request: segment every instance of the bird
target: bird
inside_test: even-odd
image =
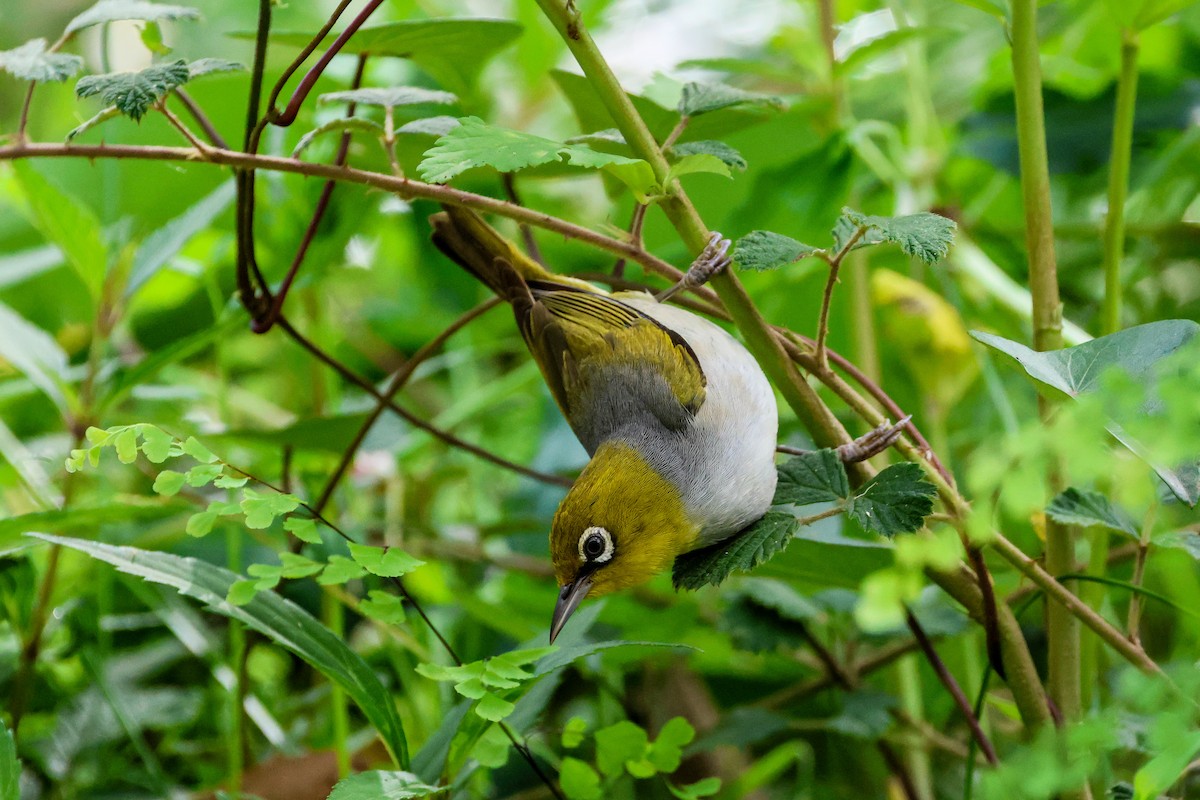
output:
[[[524,253],[470,209],[446,205],[430,218],[434,245],[511,306],[521,334],[554,399],[590,459],[557,508],[550,530],[550,554],[559,589],[550,627],[552,643],[582,601],[639,585],[670,566],[680,554],[728,540],[761,518],[772,504],[776,482],[775,451],[779,418],[773,389],[756,360],[733,336],[713,322],[665,300],[679,290],[700,284],[728,264],[729,241],[714,233],[681,282],[657,296],[641,291],[609,292],[587,282],[550,271]]]

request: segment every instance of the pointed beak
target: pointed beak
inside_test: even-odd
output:
[[[549,639],[552,644],[569,618],[578,607],[592,587],[592,579],[590,575],[582,575],[572,582],[562,587],[553,614]]]

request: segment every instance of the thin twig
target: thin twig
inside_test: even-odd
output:
[[[494,297],[477,306],[459,317],[438,335],[423,346],[397,370],[382,393],[384,400],[378,403],[373,411],[363,423],[355,437],[343,453],[340,462],[328,479],[315,505],[323,509],[352,462],[356,453],[372,427],[388,406],[386,401],[391,401],[410,379],[418,366],[438,351],[450,337],[480,316],[503,302],[500,298]]]
[[[906,622],[921,649],[943,685],[949,692],[965,719],[984,756],[993,767],[999,763],[996,753],[990,741],[982,729],[977,718],[973,712],[970,704],[960,686],[939,656],[928,637],[911,610],[906,608]]]
[[[646,214],[650,204],[638,202],[634,208],[629,228],[629,241],[637,248],[642,249],[642,231]],[[626,258],[622,256],[614,265],[612,271],[612,277],[619,279],[623,278],[626,264]]]
[[[834,285],[838,282],[838,275],[841,263],[845,256],[864,235],[869,229],[865,226],[859,226],[855,232],[833,256],[825,258],[829,266],[829,273],[824,290],[819,316],[815,355],[818,368],[822,370],[828,370],[826,343],[828,333],[828,321]]]
[[[539,264],[545,267],[545,263],[529,222],[522,222],[518,225],[525,247],[526,253]],[[515,185],[515,175],[510,172],[503,172],[501,176],[503,189],[509,202],[517,206],[523,206]]]
[[[300,52],[294,60],[284,71],[274,86],[269,97],[267,105],[269,109],[275,109],[281,92],[291,77],[311,54],[321,43],[350,4],[352,0],[341,0],[320,30]]]
[[[1146,560],[1150,544],[1150,535],[1157,513],[1158,506],[1156,502],[1151,504],[1142,525],[1141,532],[1137,546],[1133,572],[1131,579],[1132,586],[1140,587],[1143,579]],[[1140,618],[1142,605],[1140,592],[1134,591],[1131,595],[1129,604],[1126,629],[1129,640],[1135,644],[1140,644]]]
[[[180,133],[198,150],[202,152],[207,150],[210,147],[202,141],[172,112],[166,107],[165,103],[158,103],[157,108]]]
[[[228,144],[205,113],[182,87],[177,87],[173,93],[185,107],[193,118],[202,129],[212,145],[224,149],[228,149]]]
[[[541,482],[568,487],[574,482],[569,478],[540,472],[507,460],[473,444],[467,442],[417,417],[394,400],[390,400],[366,379],[361,377],[309,340],[293,327],[285,316],[280,316],[277,325],[302,347],[322,362],[339,373],[343,378],[357,386],[379,401],[384,402],[389,409],[414,426],[455,447],[471,453],[498,466]]]
[[[370,0],[366,7],[360,12],[338,36],[313,67],[306,73],[283,111],[278,113],[273,107],[268,109],[267,118],[271,124],[282,127],[290,126],[294,122],[303,103],[330,62],[383,2],[383,0]]]
[[[336,183],[331,179],[324,184],[311,218],[279,290],[275,293],[267,310],[262,317],[252,320],[251,329],[254,333],[265,333],[273,326],[282,312],[282,308],[294,280],[328,208]],[[342,167],[347,161],[351,139],[351,134],[347,131],[342,134],[334,164]],[[360,86],[364,74],[367,55],[363,54],[358,59],[356,71],[351,83],[351,88],[356,89]],[[352,117],[355,111],[356,103],[350,102],[345,117]]]

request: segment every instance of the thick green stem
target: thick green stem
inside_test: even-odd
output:
[[[1124,206],[1128,190],[1138,75],[1137,66],[1139,51],[1138,33],[1132,30],[1124,30],[1122,36],[1121,59],[1113,124],[1108,191],[1108,210],[1104,231],[1103,265],[1105,278],[1105,292],[1102,317],[1102,334],[1107,335],[1120,330],[1122,295],[1120,268],[1124,252],[1125,236]]]
[[[726,270],[709,281],[727,308],[734,323],[746,340],[746,344],[820,447],[834,447],[853,439],[800,374],[749,298],[744,288],[731,272]],[[635,155],[648,162],[660,182],[665,181],[669,166],[658,143],[636,110],[587,31],[583,29],[577,12],[560,0],[537,0],[539,6],[562,37]],[[664,188],[668,195],[660,202],[663,210],[691,252],[699,253],[707,243],[709,232],[696,210],[676,181]]]
[[[1063,345],[1061,303],[1059,297],[1054,241],[1037,30],[1037,0],[1012,0],[1012,54],[1019,154],[1032,304],[1033,341],[1036,351],[1059,350]],[[1077,719],[1081,711],[1080,676],[1080,628],[1078,618],[1060,603],[1047,604],[1047,634],[1049,641],[1049,690],[1064,719]],[[1047,571],[1052,575],[1068,573],[1074,563],[1074,536],[1071,528],[1047,519],[1045,561]],[[1048,476],[1051,491],[1057,491],[1059,479],[1058,470],[1053,468]],[[1043,420],[1053,412],[1047,403],[1040,403]]]

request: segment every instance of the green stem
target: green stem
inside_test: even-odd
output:
[[[925,722],[924,702],[919,669],[920,655],[910,653],[896,662],[896,673],[901,707],[914,721]],[[931,760],[927,742],[917,739],[914,743],[905,747],[904,757],[918,797],[931,800],[934,796]]]
[[[820,447],[834,447],[853,439],[799,373],[735,276],[727,269],[713,278],[710,283],[726,306],[735,325],[745,337],[746,344]],[[582,26],[578,13],[561,0],[537,0],[539,6],[562,37],[634,154],[649,163],[660,183],[664,182],[669,166],[658,143],[636,110],[589,34]],[[684,191],[674,182],[664,188],[668,195],[660,202],[664,212],[690,251],[697,255],[707,243],[710,233]]]
[[[1122,32],[1121,61],[1113,125],[1108,192],[1108,212],[1105,223],[1103,242],[1103,266],[1105,278],[1105,292],[1102,316],[1102,334],[1110,334],[1120,330],[1122,295],[1120,269],[1125,243],[1124,206],[1128,190],[1138,75],[1139,38],[1136,31],[1127,29]]]
[[[340,686],[331,683],[330,699],[333,730],[333,744],[337,765],[339,778],[347,777],[351,770],[351,756],[349,746],[349,720],[345,692]],[[332,594],[327,592],[322,594],[322,607],[325,626],[339,639],[344,636],[344,611],[342,606]]]
[[[1037,0],[1012,0],[1012,54],[1019,154],[1032,305],[1033,343],[1037,351],[1057,350],[1063,346],[1061,303],[1059,297],[1054,241],[1037,30]],[[1081,714],[1080,665],[1080,627],[1078,618],[1060,603],[1047,604],[1047,634],[1049,642],[1049,691],[1065,720],[1076,720]],[[1071,527],[1046,519],[1045,568],[1052,576],[1070,571],[1074,563],[1074,536]],[[1059,470],[1053,466],[1047,476],[1049,489],[1056,492],[1061,481]],[[1053,409],[1044,402],[1039,404],[1042,418],[1047,420]]]
[[[229,627],[229,665],[234,676],[234,683],[229,694],[228,714],[231,733],[227,740],[228,780],[229,791],[234,798],[239,797],[242,790],[242,776],[245,766],[243,755],[245,751],[245,718],[243,707],[246,690],[242,666],[246,653],[246,635],[243,624],[231,619]],[[241,527],[226,527],[227,566],[234,573],[241,574],[243,558],[243,544]]]

